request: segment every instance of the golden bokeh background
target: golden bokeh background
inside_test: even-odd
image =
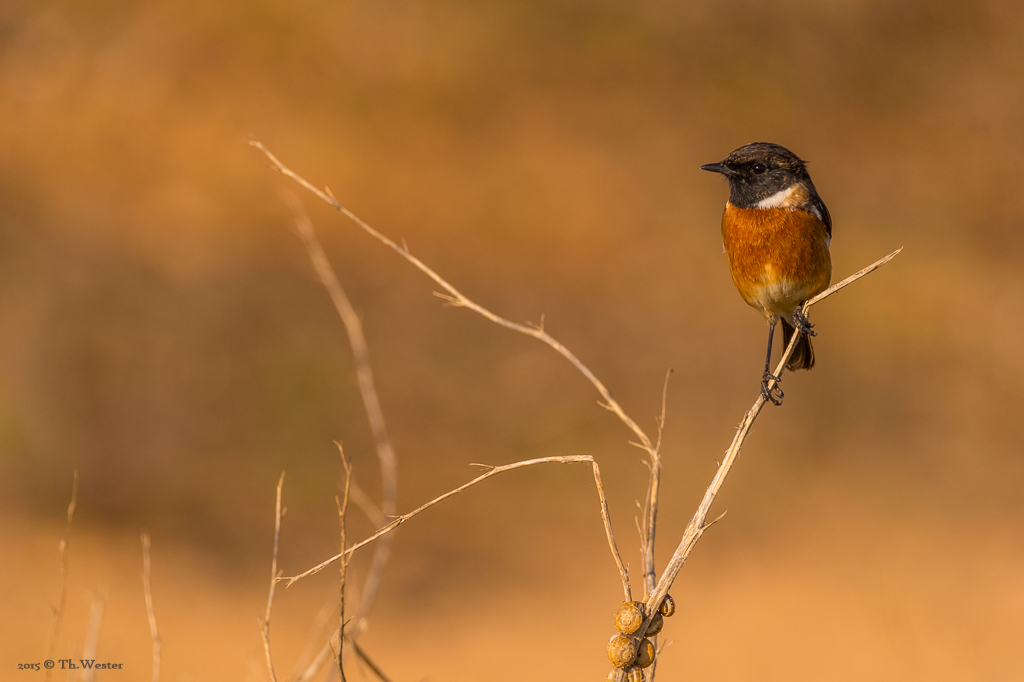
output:
[[[399,509],[406,511],[474,476],[473,461],[497,464],[546,455],[592,453],[602,465],[620,545],[635,573],[639,562],[633,520],[647,475],[623,425],[597,406],[594,389],[552,350],[434,299],[430,280],[276,172],[246,143],[251,135],[483,304],[515,321],[539,320],[588,364],[645,429],[654,430],[664,372],[671,367],[658,567],[663,566],[757,389],[766,327],[734,292],[718,236],[725,181],[696,169],[749,141],[777,141],[804,157],[834,219],[833,261],[837,280],[901,246],[895,261],[815,309],[817,368],[785,379],[786,405],[763,412],[714,511],[730,513],[702,539],[673,591],[681,611],[668,625],[660,678],[732,680],[1008,680],[1024,678],[1024,417],[1024,5],[1010,0],[628,2],[384,1],[7,0],[0,8],[0,313],[0,678],[41,679],[16,664],[42,661],[61,584],[57,550],[75,469],[82,479],[69,553],[68,601],[57,656],[80,655],[92,598],[105,604],[97,657],[126,665],[98,679],[149,680],[150,642],[141,582],[140,530],[153,535],[153,600],[163,639],[163,680],[267,679],[258,632],[269,578],[275,480],[287,470],[281,568],[290,575],[335,550],[340,439],[367,491],[379,490],[378,469],[343,330],[294,233],[288,197],[301,197],[364,324],[386,417],[399,451]],[[504,474],[403,525],[363,644],[394,680],[601,679],[619,593],[588,471],[561,466]],[[272,635],[280,679],[286,678],[337,578],[331,571],[277,594]],[[353,515],[350,535],[366,536],[372,524]]]

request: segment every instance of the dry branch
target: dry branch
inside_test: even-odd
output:
[[[320,280],[330,297],[345,327],[355,362],[358,386],[371,428],[381,471],[381,494],[380,514],[386,517],[394,516],[397,510],[397,456],[388,434],[369,359],[368,347],[359,317],[347,296],[316,235],[311,222],[298,199],[292,197],[291,204],[297,228]],[[390,557],[393,536],[387,536],[377,547],[363,586],[351,636],[357,636],[365,627],[365,621],[377,594],[383,572]],[[364,503],[356,502],[365,509]]]
[[[661,411],[658,421],[658,434],[655,446],[649,454],[650,458],[649,464],[650,470],[648,487],[643,510],[644,524],[642,528],[641,545],[643,560],[643,579],[645,596],[651,593],[655,586],[655,560],[654,553],[656,534],[656,525],[660,490],[661,458],[660,454],[667,407],[668,383],[673,369],[669,369],[665,377],[663,385]]]
[[[609,511],[598,464],[588,455],[549,457],[523,461],[496,467],[483,465],[489,470],[473,480],[426,503],[408,514],[398,517],[369,537],[301,574],[286,579],[286,586],[320,571],[339,559],[347,559],[354,551],[393,531],[400,525],[426,509],[484,480],[502,472],[542,463],[565,463],[586,462],[591,463],[601,506],[601,514],[607,540],[620,575],[625,601],[632,600],[627,569],[623,563],[615,542]],[[340,652],[342,639],[336,630],[313,660],[296,678],[297,682],[308,682],[315,678],[335,648]],[[356,652],[373,671],[383,680],[387,680],[376,664],[372,664],[364,654],[360,654],[357,641],[348,634],[348,638]]]
[[[344,657],[345,625],[345,593],[347,569],[351,555],[346,555],[339,563],[339,621],[338,632],[339,646],[337,659],[340,682],[346,682],[343,663]],[[341,443],[337,443],[345,474],[345,479],[342,499],[335,498],[338,506],[340,529],[340,547],[343,552],[347,544],[346,531],[346,521],[350,491],[352,468],[344,452]]]
[[[360,660],[376,675],[381,682],[391,682],[391,680],[385,675],[377,664],[371,659],[357,642],[353,641],[352,643],[355,651]]]
[[[542,321],[540,325],[518,324],[498,315],[469,299],[435,271],[409,252],[407,246],[398,244],[378,231],[338,202],[328,188],[322,191],[284,165],[259,141],[251,139],[250,144],[258,149],[270,160],[272,168],[291,178],[357,224],[365,231],[400,255],[444,289],[448,294],[436,294],[455,306],[468,308],[494,323],[540,340],[564,357],[591,382],[602,398],[601,406],[614,413],[640,441],[637,445],[648,453],[650,460],[651,481],[646,500],[643,524],[644,545],[643,552],[644,573],[650,576],[645,593],[650,591],[655,573],[653,537],[656,529],[657,499],[661,468],[660,459],[661,432],[664,424],[664,398],[657,443],[653,443],[648,436],[613,397],[602,381],[567,348],[544,330]],[[304,214],[299,208],[296,212],[298,226],[323,283],[329,291],[344,321],[349,316],[350,306]],[[623,591],[628,595],[631,591],[626,577]],[[621,576],[626,576],[626,572],[617,556]],[[362,328],[353,324],[353,330]],[[358,324],[358,317],[351,315]]]
[[[298,575],[286,578],[288,586],[301,579],[317,573],[338,560],[394,530],[399,526],[420,513],[446,499],[453,496],[474,485],[500,473],[537,464],[548,463],[588,463],[592,465],[601,505],[601,511],[608,543],[619,571],[625,598],[630,601],[630,594],[628,574],[616,546],[605,495],[600,477],[599,467],[593,457],[588,455],[571,455],[539,458],[493,467],[486,465],[488,469],[485,473],[462,485],[422,505],[413,511],[398,517],[369,537]]]
[[[344,206],[331,194],[329,188],[322,191],[284,165],[259,141],[251,139],[249,144],[260,150],[270,161],[274,169],[297,182],[354,222],[369,234],[395,251],[445,290],[448,294],[436,294],[454,306],[467,308],[501,326],[514,330],[542,341],[564,357],[591,382],[603,400],[602,406],[615,414],[636,436],[641,442],[641,447],[650,452],[655,448],[652,441],[633,419],[628,415],[606,387],[587,366],[582,363],[571,351],[545,331],[542,324],[538,325],[516,323],[499,316],[471,300],[420,260],[411,254],[406,246],[401,246],[372,227]]]
[[[261,631],[267,667],[272,682],[277,682],[276,674],[272,659],[270,643],[270,624],[271,614],[276,585],[280,576],[277,566],[281,521],[283,515],[282,506],[282,490],[286,472],[282,471],[276,489],[275,526],[271,576],[265,615],[261,625]]]

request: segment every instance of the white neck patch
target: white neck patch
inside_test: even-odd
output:
[[[786,202],[796,189],[796,184],[786,189],[776,193],[758,202],[755,206],[760,209],[766,209],[777,208],[786,206]]]

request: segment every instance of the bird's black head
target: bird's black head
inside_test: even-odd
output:
[[[733,151],[721,162],[701,166],[702,170],[721,173],[728,179],[730,186],[730,202],[737,207],[749,208],[796,184],[803,184],[814,194],[814,189],[804,162],[789,150],[779,145],[770,143],[751,143]]]

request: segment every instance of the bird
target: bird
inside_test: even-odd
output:
[[[812,369],[815,359],[810,337],[817,335],[802,309],[803,303],[828,288],[832,269],[830,251],[832,220],[807,171],[806,162],[788,149],[778,144],[759,142],[740,146],[720,162],[703,165],[699,169],[722,174],[728,180],[730,193],[722,219],[722,237],[733,281],[743,300],[761,313],[769,325],[768,346],[760,394],[775,405],[781,405],[784,394],[779,386],[781,378],[772,374],[770,368],[772,345],[776,325],[781,324],[784,347],[788,346],[794,334],[798,335],[796,346],[786,365],[788,370]]]

